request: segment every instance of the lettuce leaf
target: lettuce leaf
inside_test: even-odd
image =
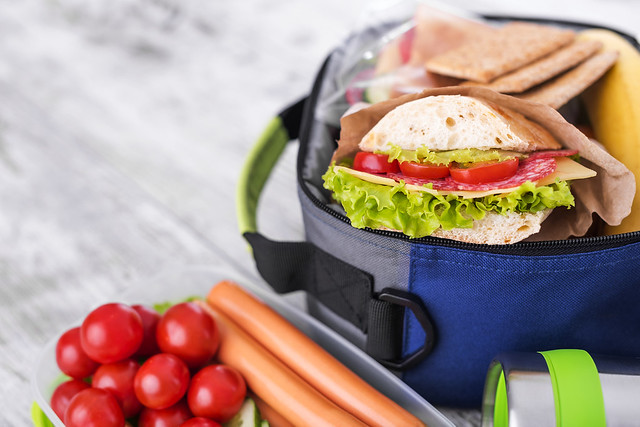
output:
[[[570,191],[570,184],[565,181],[558,181],[550,185],[537,187],[531,182],[524,183],[513,192],[470,199],[464,199],[455,195],[433,195],[426,192],[411,192],[407,190],[404,181],[392,186],[371,183],[355,177],[346,172],[334,169],[333,164],[323,176],[325,188],[333,192],[334,198],[341,203],[353,226],[359,228],[387,228],[401,231],[412,238],[427,236],[440,227],[446,230],[457,228],[472,228],[474,220],[480,220],[489,212],[504,214],[511,212],[529,212],[533,213],[549,208],[574,206],[574,198]]]

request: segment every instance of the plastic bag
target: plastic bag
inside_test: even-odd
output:
[[[473,37],[492,28],[478,16],[465,11],[450,8],[438,2],[409,0],[379,3],[364,12],[352,35],[330,58],[327,75],[333,80],[325,84],[321,93],[315,117],[325,123],[338,126],[341,115],[361,107],[363,103],[374,103],[406,93],[414,93],[429,88],[454,85],[460,82],[456,79],[427,72],[423,64],[427,59],[454,47]]]

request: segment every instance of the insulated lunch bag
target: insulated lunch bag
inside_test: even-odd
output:
[[[479,245],[428,237],[411,239],[397,232],[353,228],[345,214],[331,205],[330,195],[321,184],[340,133],[338,125],[326,121],[327,111],[323,95],[335,89],[335,71],[350,58],[346,42],[331,53],[318,73],[310,95],[284,110],[271,122],[249,156],[238,189],[238,215],[242,234],[252,247],[258,271],[277,292],[307,291],[309,311],[390,369],[433,404],[463,407],[480,405],[486,371],[493,357],[504,351],[541,351],[560,348],[580,348],[592,354],[640,357],[640,232],[552,241],[522,242],[509,245]],[[273,241],[257,230],[256,217],[259,196],[264,184],[287,142],[299,140],[297,171],[298,194],[302,210],[306,237],[302,242]],[[374,39],[381,33],[375,28],[358,36]],[[555,25],[587,28],[577,23],[550,22]],[[343,114],[337,101],[328,114]],[[486,17],[494,22],[508,18]]]

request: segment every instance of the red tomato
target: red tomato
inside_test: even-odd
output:
[[[92,387],[104,389],[112,393],[116,398],[122,409],[125,418],[132,417],[141,411],[142,405],[136,397],[134,389],[134,378],[140,366],[137,362],[131,359],[109,364],[102,365],[98,368],[93,376],[92,383]]]
[[[64,382],[57,386],[52,395],[50,403],[53,410],[60,419],[60,420],[64,420],[65,412],[71,400],[77,393],[90,387],[90,385],[83,381],[75,379],[72,379]]]
[[[132,307],[141,317],[143,328],[143,341],[135,355],[135,356],[146,357],[156,354],[160,352],[156,339],[156,331],[160,316],[158,312],[148,306],[142,305],[133,305]]]
[[[105,390],[94,388],[90,388],[81,391],[74,396],[65,412],[64,423],[66,427],[123,427],[125,424],[125,419],[116,398],[112,394]]]
[[[179,427],[186,421],[193,417],[185,401],[181,399],[181,401],[170,407],[163,409],[158,409],[144,408],[141,412],[138,421],[138,427]]]
[[[190,419],[183,423],[180,427],[222,427],[222,425],[211,419],[202,417],[195,417]]]
[[[134,382],[135,395],[142,404],[153,409],[162,409],[170,407],[179,401],[185,394],[188,388],[190,375],[187,365],[180,359],[174,355],[165,353],[160,353],[146,360],[135,375]]]
[[[220,422],[226,422],[236,414],[242,405],[246,394],[246,385],[244,379],[238,371],[230,366],[217,364],[219,365],[210,365],[201,369],[192,379],[187,396],[189,407],[194,415],[213,419]]]
[[[449,175],[449,165],[424,164],[412,162],[401,162],[399,166],[402,173],[407,176],[425,179],[436,179],[443,178]]]
[[[99,363],[91,359],[82,348],[81,339],[80,327],[76,327],[68,330],[60,337],[56,345],[56,361],[58,366],[62,372],[71,377],[77,379],[82,379],[88,377],[93,374],[98,367]]]
[[[361,151],[356,153],[353,164],[353,169],[364,172],[377,174],[390,173],[395,173],[399,171],[398,161],[396,160],[389,162],[387,155]]]
[[[510,177],[514,175],[518,168],[519,160],[515,158],[500,162],[490,163],[481,163],[467,168],[452,166],[450,170],[451,177],[456,181],[463,183],[476,184],[499,181]]]
[[[179,357],[191,368],[198,368],[209,362],[219,347],[219,336],[217,326],[212,317],[196,304],[191,302],[185,302],[173,306],[167,310],[158,323],[156,336],[158,344],[162,352],[174,354]]]
[[[136,352],[142,343],[143,335],[142,320],[136,311],[128,305],[116,303],[110,303],[101,306],[92,311],[84,320],[81,327],[81,341],[83,349],[93,359],[101,363],[111,363],[128,358]]]

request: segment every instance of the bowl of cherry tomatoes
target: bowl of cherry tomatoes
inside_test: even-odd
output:
[[[31,378],[35,403],[31,411],[35,427],[95,425],[138,427],[174,426],[178,427],[245,426],[264,427],[270,425],[260,414],[259,406],[261,399],[250,390],[240,372],[216,359],[220,338],[215,319],[203,312],[197,300],[203,300],[214,284],[227,279],[235,282],[260,299],[342,363],[378,390],[428,424],[436,426],[452,426],[451,422],[407,385],[354,345],[307,313],[304,294],[277,295],[261,281],[243,276],[224,267],[189,267],[168,271],[135,286],[115,300],[98,303],[83,317],[51,339],[43,348]]]

